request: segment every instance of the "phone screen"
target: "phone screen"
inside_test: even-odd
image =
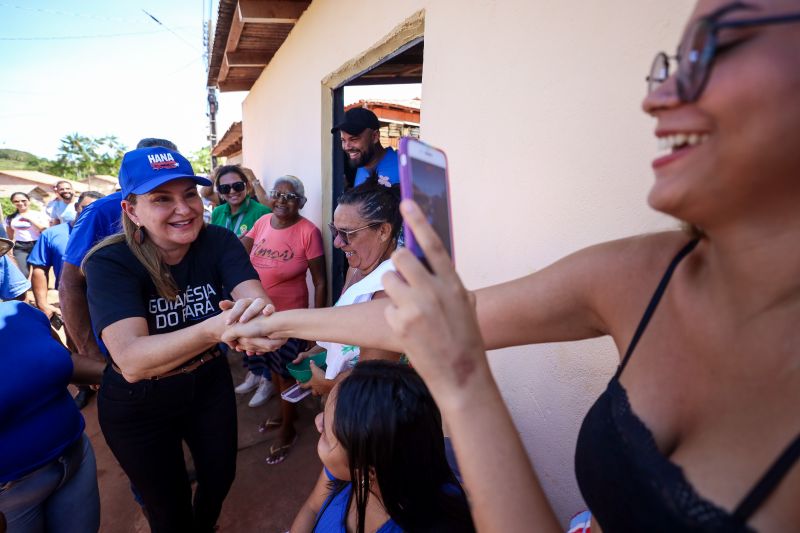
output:
[[[307,396],[312,392],[307,389],[303,389],[298,385],[300,384],[296,384],[285,391],[280,395],[283,399],[290,402],[295,403],[301,400]]]
[[[450,212],[446,157],[442,151],[415,140],[407,139],[405,154],[401,154],[401,166],[405,163],[408,177],[406,184],[411,186],[411,196],[420,207],[425,214],[427,219],[441,240],[449,256],[453,257],[450,222]],[[413,237],[409,241],[409,247],[418,257],[422,255]],[[407,156],[404,162],[403,155]]]
[[[414,177],[413,190],[413,198],[426,215],[428,221],[441,239],[448,253],[452,258],[452,249],[450,240],[449,213],[446,172],[444,168],[425,161],[411,158],[411,172]]]

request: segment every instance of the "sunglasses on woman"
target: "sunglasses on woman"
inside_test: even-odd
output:
[[[270,190],[268,194],[269,194],[270,198],[274,200],[281,200],[287,202],[294,202],[299,200],[302,196],[292,193],[283,193],[279,191],[275,190]]]
[[[350,245],[349,236],[362,230],[381,224],[383,222],[374,222],[367,225],[356,229],[350,230],[344,230],[336,228],[333,223],[329,223],[328,226],[331,232],[332,240],[335,241],[338,235],[344,245]]]
[[[236,192],[243,192],[246,188],[246,182],[236,182],[232,184],[222,184],[218,185],[218,191],[222,194],[229,194],[232,190]]]
[[[700,97],[707,83],[716,56],[723,53],[742,41],[738,40],[720,45],[718,41],[718,32],[723,29],[744,28],[800,22],[800,13],[741,20],[718,22],[717,19],[732,10],[746,8],[744,4],[737,3],[721,9],[709,16],[699,19],[689,30],[675,56],[669,56],[662,51],[657,54],[646,79],[648,84],[648,93],[652,93],[665,81],[670,77],[670,63],[674,61],[678,64],[675,70],[678,96],[681,102],[686,103],[694,102]]]

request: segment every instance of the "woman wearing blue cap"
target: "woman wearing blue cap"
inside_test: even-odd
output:
[[[195,175],[189,162],[176,151],[155,147],[131,151],[124,155],[120,173],[123,234],[107,238],[90,251],[83,263],[93,328],[107,347],[111,361],[105,370],[98,402],[99,421],[109,447],[142,496],[153,532],[184,531],[213,531],[223,502],[234,478],[237,446],[236,408],[229,366],[216,347],[227,322],[247,307],[254,313],[271,304],[243,247],[229,229],[203,224],[203,205],[196,185],[211,185],[207,179]],[[184,440],[193,456],[198,482],[193,501],[183,455]],[[222,295],[227,289],[237,302],[231,310],[220,312]]]

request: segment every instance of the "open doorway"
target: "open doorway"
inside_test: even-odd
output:
[[[419,137],[420,127],[424,41],[421,35],[382,58],[367,69],[345,80],[332,89],[332,125],[342,121],[345,111],[355,107],[365,107],[374,112],[380,123],[380,141],[382,146],[396,149],[400,136]],[[356,169],[347,164],[341,146],[340,135],[336,133],[332,140],[331,214],[336,209],[338,197],[348,188],[353,186]],[[331,267],[331,286],[334,301],[341,292],[347,267],[344,254],[333,248],[331,243],[332,254]]]

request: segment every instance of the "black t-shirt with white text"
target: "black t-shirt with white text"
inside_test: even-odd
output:
[[[179,290],[176,300],[171,301],[159,296],[150,275],[124,242],[115,243],[98,250],[85,262],[88,304],[93,327],[98,337],[104,328],[125,318],[140,317],[147,319],[149,335],[162,334],[185,328],[220,313],[219,303],[223,298],[223,289],[228,293],[239,284],[248,280],[258,280],[258,274],[252,266],[245,248],[231,231],[219,226],[205,226],[179,264],[170,266],[170,270]]]

